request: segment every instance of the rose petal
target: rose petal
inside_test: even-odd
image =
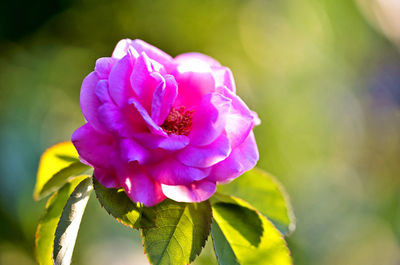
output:
[[[113,66],[117,61],[117,59],[115,58],[108,57],[105,57],[97,59],[95,67],[95,71],[100,79],[107,79],[110,73]]]
[[[126,193],[133,201],[143,203],[145,206],[150,207],[155,205],[159,203],[166,198],[162,192],[160,184],[153,180],[149,177],[143,172],[137,168],[129,169],[124,177],[122,177],[123,181],[122,180],[122,185]]]
[[[88,123],[87,123],[76,130],[72,135],[71,140],[78,152],[81,157],[92,165],[92,166],[104,168],[112,168],[112,160],[116,149],[114,140],[112,136],[107,134],[102,133],[96,130]]]
[[[174,71],[172,74],[175,78],[178,85],[178,95],[174,106],[184,106],[188,108],[197,107],[201,102],[202,97],[207,94],[215,91],[215,82],[211,70],[203,72],[188,71],[190,69],[180,69],[183,71]]]
[[[186,185],[177,185],[173,186],[169,185],[161,184],[162,190],[166,197],[179,202],[199,202],[204,201],[208,199],[213,195],[216,190],[216,183],[206,180],[201,180],[203,181],[196,182]]]
[[[197,147],[193,146],[189,146],[184,149],[178,153],[177,157],[179,161],[185,165],[194,167],[205,168],[210,167],[214,165],[228,157],[231,152],[230,142],[226,135],[227,134],[222,133],[214,142],[208,145],[204,146]]]
[[[245,103],[239,97],[226,87],[220,87],[216,89],[223,95],[228,98],[232,99],[232,106],[227,116],[226,121],[225,130],[231,143],[232,148],[234,148],[242,143],[247,137],[249,133],[255,125],[255,120],[254,115],[249,109]]]
[[[214,76],[215,84],[216,87],[222,86],[226,86],[228,89],[234,93],[236,93],[236,87],[233,75],[230,69],[226,67],[211,67],[213,76]]]
[[[97,84],[96,88],[95,93],[97,97],[101,103],[111,103],[113,102],[109,93],[108,85],[108,81],[106,80],[100,80]]]
[[[128,39],[121,39],[117,44],[113,52],[112,57],[118,59],[120,59],[127,55],[129,47],[131,46],[132,40]]]
[[[231,106],[231,100],[223,95],[216,93],[212,93],[205,95],[199,106],[195,111],[193,118],[192,124],[192,129],[189,135],[192,145],[199,146],[207,145],[213,142],[217,137],[221,135],[226,123],[226,118]]]
[[[86,120],[96,129],[100,131],[105,131],[105,130],[100,121],[98,115],[97,110],[101,103],[95,94],[96,87],[99,80],[96,73],[92,72],[84,79],[81,87],[80,98],[80,104],[82,112]]]
[[[120,151],[122,159],[127,163],[136,161],[140,164],[143,164],[147,162],[151,156],[150,152],[137,142],[133,139],[125,138],[120,141]]]
[[[152,59],[162,64],[169,64],[172,59],[172,57],[161,50],[139,39],[134,39],[131,43],[132,46],[140,53],[144,52]]]
[[[133,67],[132,66],[133,60],[132,62],[132,57],[128,54],[116,63],[111,70],[109,77],[109,90],[111,97],[118,106],[122,107],[126,105],[128,99],[134,96],[134,93],[130,84],[130,76],[132,72]]]
[[[173,185],[183,185],[206,178],[209,173],[211,169],[200,169],[186,166],[177,161],[173,158],[168,158],[157,164],[152,165],[147,167],[147,171],[152,178],[157,181],[164,184]]]
[[[248,136],[244,142],[232,151],[231,155],[228,158],[214,166],[213,167],[211,172],[207,179],[208,180],[220,183],[225,183],[230,181],[239,176],[245,172],[253,168],[256,164],[259,158],[259,155],[253,132],[250,132]]]
[[[176,99],[178,92],[178,86],[173,76],[171,75],[166,75],[164,78],[165,82],[165,86],[159,85],[155,91],[153,95],[153,100],[151,108],[151,115],[156,124],[161,125],[165,120],[169,114],[172,106]]]
[[[179,63],[177,64],[183,65],[187,64],[197,66],[201,65],[202,63],[207,65],[210,66],[221,66],[219,62],[211,57],[201,53],[191,52],[190,53],[186,53],[182,54],[179,55],[174,58],[174,62]]]
[[[122,137],[132,137],[135,133],[147,130],[146,124],[143,120],[139,113],[134,109],[128,109],[124,110],[118,107],[112,103],[105,103],[99,107],[98,111],[100,120],[105,128],[110,132],[114,133]]]
[[[143,106],[149,111],[151,106],[153,94],[155,90],[159,85],[160,83],[165,82],[164,78],[162,77],[160,73],[156,72],[150,60],[145,53],[142,53],[137,59],[130,77],[130,82],[133,89],[137,97]]]
[[[148,148],[153,149],[160,148],[165,150],[174,151],[182,149],[188,145],[190,141],[190,140],[187,136],[183,135],[169,135],[165,136],[148,133],[138,133],[134,135],[135,138]]]
[[[167,136],[167,135],[162,128],[155,123],[150,116],[147,111],[140,103],[136,98],[132,98],[128,100],[129,105],[133,106],[139,113],[144,121],[145,121],[148,127],[151,132],[160,135]]]
[[[107,188],[120,188],[121,186],[118,181],[118,179],[113,170],[108,169],[104,169],[97,167],[94,170],[94,176],[100,183],[102,185]]]

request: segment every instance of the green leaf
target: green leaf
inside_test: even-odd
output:
[[[57,190],[65,184],[68,180],[77,176],[83,175],[90,176],[92,173],[92,169],[91,167],[84,164],[79,161],[76,161],[61,170],[55,174],[45,183],[39,194],[39,198],[42,198],[52,193]]]
[[[247,172],[230,183],[225,185],[218,185],[218,191],[221,192],[239,197],[250,203],[252,205],[272,222],[279,230],[283,234],[287,234],[291,232],[295,229],[295,220],[291,205],[285,191],[280,183],[271,175],[260,169],[254,169]]]
[[[52,252],[53,254],[53,244],[57,225],[62,213],[64,207],[68,199],[75,188],[85,177],[78,177],[67,183],[59,190],[51,196],[47,202],[45,211],[43,215],[40,220],[36,230],[35,239],[35,253],[36,259],[39,265],[53,265]]]
[[[42,155],[40,160],[39,165],[35,187],[33,195],[34,199],[38,200],[42,198],[58,188],[60,188],[64,182],[59,180],[64,180],[69,177],[65,175],[66,172],[62,173],[59,172],[74,163],[78,163],[79,161],[77,152],[75,148],[71,142],[64,142],[53,146],[46,150]],[[57,180],[53,184],[51,180],[58,172]]]
[[[93,184],[96,195],[98,200],[108,213],[114,217],[117,221],[125,225],[136,229],[140,228],[140,223],[141,215],[143,207],[138,203],[133,202],[126,194],[123,189],[112,189],[106,188],[99,183],[94,177],[93,180]]]
[[[288,265],[292,263],[289,251],[282,235],[267,218],[255,211],[251,206],[247,207],[245,202],[235,198],[234,201],[241,201],[240,204],[236,204],[222,202],[218,202],[213,205],[213,213],[214,221],[212,225],[212,236],[215,250],[218,262],[221,265],[241,264],[244,265],[248,264],[261,265],[267,264],[272,265]],[[259,234],[251,229],[259,230],[258,225],[261,225],[254,218],[254,214],[257,214],[261,223],[263,230],[259,243],[256,246],[254,239]]]
[[[76,187],[69,198],[64,208],[56,229],[54,242],[53,257],[54,264],[59,265],[70,265],[73,251],[81,220],[89,198],[89,196],[93,188],[91,184],[91,178],[87,178],[80,182]]]
[[[156,265],[165,265],[169,264],[178,265],[183,265],[192,262],[200,253],[205,244],[211,229],[212,215],[211,206],[208,200],[200,203],[180,203],[168,199],[163,202],[153,207],[143,209],[143,222],[142,235],[145,251],[151,264]]]

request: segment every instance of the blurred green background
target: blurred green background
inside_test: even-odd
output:
[[[378,0],[248,0],[209,0],[195,1],[171,0],[149,1],[118,0],[110,1],[24,0],[20,1],[1,1],[0,6],[0,259],[0,264],[35,264],[33,252],[34,232],[45,202],[33,202],[32,193],[40,154],[50,145],[69,139],[73,131],[84,122],[79,106],[79,94],[81,81],[92,70],[97,57],[110,56],[115,44],[122,38],[141,38],[174,56],[180,53],[194,51],[206,53],[232,69],[237,83],[238,93],[260,116],[263,124],[255,129],[260,152],[260,167],[278,176],[290,195],[297,219],[297,230],[287,239],[296,265],[344,264],[349,265],[400,265],[400,56],[398,46],[400,42],[400,1]],[[85,214],[75,250],[73,264],[122,264],[147,264],[138,233],[118,224],[102,210],[96,200],[91,200]],[[213,255],[206,251],[196,264],[213,264]]]

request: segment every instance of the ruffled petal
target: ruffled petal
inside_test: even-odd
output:
[[[132,46],[140,53],[144,52],[152,59],[162,64],[168,64],[172,61],[172,57],[161,50],[139,39],[134,39],[131,43]]]
[[[113,103],[105,103],[99,107],[98,111],[100,120],[105,128],[110,132],[114,133],[122,137],[131,137],[138,132],[144,131],[148,128],[142,118],[136,110],[129,109],[124,111]]]
[[[126,193],[133,201],[142,203],[148,207],[154,206],[162,201],[166,198],[163,193],[161,189],[161,185],[149,177],[143,172],[139,169],[135,167],[136,168],[127,170],[126,175],[122,177],[122,185]]]
[[[116,58],[108,57],[105,57],[97,59],[95,67],[95,71],[100,79],[107,79],[110,73],[113,66],[117,61],[117,59]]]
[[[211,93],[204,96],[199,107],[195,111],[193,118],[192,124],[192,129],[189,135],[192,145],[199,146],[207,145],[215,141],[217,137],[219,137],[224,129],[226,122],[227,115],[231,107],[231,99],[227,98],[220,94],[216,93]]]
[[[231,143],[232,148],[234,148],[242,143],[247,137],[252,129],[255,125],[255,117],[253,113],[249,109],[245,103],[239,97],[226,87],[220,87],[216,89],[223,95],[228,98],[232,99],[232,106],[227,116],[226,121],[225,130]]]
[[[182,65],[192,65],[192,68],[197,67],[202,67],[203,64],[209,66],[221,66],[219,62],[211,57],[201,53],[191,52],[190,53],[186,53],[182,54],[179,55],[174,58],[174,62],[179,64]]]
[[[210,167],[227,158],[231,152],[230,142],[225,133],[222,133],[214,142],[208,145],[204,146],[189,146],[184,149],[178,153],[177,157],[180,162],[187,166],[195,167],[204,168]]]
[[[150,116],[147,111],[136,98],[132,98],[128,100],[129,104],[129,105],[134,107],[141,116],[143,120],[144,120],[148,127],[151,132],[159,135],[166,136],[168,136],[167,135],[162,128],[155,123]]]
[[[164,78],[162,77],[160,73],[156,72],[150,60],[146,54],[142,53],[137,59],[130,77],[130,82],[134,92],[141,103],[149,112],[152,101],[153,93],[160,83],[165,82]]]
[[[188,145],[190,141],[189,137],[188,137],[184,135],[169,135],[165,136],[148,133],[138,133],[134,135],[135,138],[148,148],[153,149],[155,149],[160,148],[165,150],[174,151],[182,149]]]
[[[216,189],[216,183],[206,180],[201,180],[203,181],[196,182],[186,185],[174,185],[176,186],[161,184],[162,190],[166,197],[179,202],[199,202],[204,201],[208,199],[215,193]]]
[[[109,90],[111,97],[118,106],[122,107],[126,105],[128,99],[134,96],[134,93],[130,84],[130,76],[132,72],[133,66],[132,68],[133,61],[132,57],[128,54],[116,63],[111,70],[109,77]]]
[[[81,157],[90,164],[95,167],[106,168],[112,168],[112,161],[115,154],[116,149],[114,140],[111,135],[102,133],[94,129],[91,125],[87,123],[76,130],[72,135],[71,140],[78,152]]]
[[[140,164],[143,164],[147,162],[151,157],[151,155],[149,151],[140,144],[134,140],[129,138],[125,138],[120,140],[120,148],[121,158],[127,163],[136,161]]]
[[[170,111],[172,106],[176,99],[178,92],[178,86],[173,76],[171,75],[167,75],[164,77],[165,83],[160,83],[156,89],[153,95],[153,99],[151,107],[151,116],[156,124],[161,125],[167,117]]]
[[[108,84],[108,80],[100,80],[97,84],[96,88],[95,93],[97,97],[101,103],[111,103],[113,102],[109,93]]]
[[[82,112],[86,120],[96,129],[100,131],[105,131],[105,130],[100,121],[98,115],[97,110],[101,103],[98,99],[95,93],[96,87],[99,79],[96,73],[92,72],[84,79],[81,87],[80,96],[80,104]]]
[[[102,185],[107,188],[120,188],[121,186],[118,181],[118,179],[114,171],[115,170],[105,169],[104,169],[96,167],[94,170],[94,176],[100,183]]]
[[[132,42],[132,40],[128,39],[121,39],[117,44],[112,54],[112,57],[117,59],[121,59],[122,58],[128,54],[128,51],[131,46]]]
[[[227,67],[211,67],[213,76],[214,76],[215,84],[216,87],[222,86],[226,86],[228,89],[234,93],[236,93],[236,87],[233,75],[231,70]]]
[[[186,166],[177,161],[173,158],[166,158],[162,162],[147,167],[147,171],[152,178],[157,181],[164,184],[173,185],[183,185],[191,183],[205,178],[210,173],[210,169],[200,169]]]
[[[178,95],[174,105],[177,106],[184,106],[188,108],[192,108],[197,107],[201,103],[201,99],[207,94],[215,91],[215,82],[211,70],[202,72],[189,71],[189,69],[180,69],[178,65],[178,70],[172,73],[175,78],[178,85]]]
[[[209,180],[220,183],[225,183],[230,181],[239,176],[245,172],[253,168],[256,164],[259,158],[259,154],[255,140],[254,133],[251,131],[246,139],[243,143],[233,150],[231,154],[228,158],[212,167],[212,170],[210,174],[206,179]]]

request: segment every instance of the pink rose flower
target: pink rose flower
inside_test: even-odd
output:
[[[88,122],[73,133],[72,140],[82,160],[94,168],[94,177],[104,186],[110,188],[123,188],[128,196],[135,202],[140,202],[147,206],[155,205],[167,197],[175,201],[188,202],[198,202],[206,200],[216,191],[216,184],[228,182],[254,167],[259,157],[252,128],[260,122],[257,117],[236,94],[234,79],[229,68],[221,66],[216,60],[199,53],[186,53],[173,58],[162,51],[140,40],[125,39],[118,43],[111,57],[97,59],[95,69],[84,80],[81,88],[80,101],[82,112]]]

